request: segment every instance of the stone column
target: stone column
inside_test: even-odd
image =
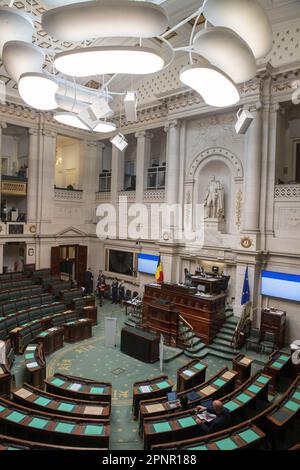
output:
[[[98,157],[96,161],[95,177],[96,179],[96,190],[94,191],[98,192],[99,190],[99,176],[102,171],[103,167],[104,153],[105,149],[105,145],[103,142],[99,142],[98,145]]]
[[[180,131],[181,125],[180,121],[175,120],[167,123],[164,130],[167,132],[166,165],[166,196],[165,200],[170,210],[172,206],[178,205],[180,195],[179,191],[180,175]],[[163,237],[166,241],[166,231],[171,243],[176,237],[176,233],[181,224],[178,218],[183,215],[179,209],[174,214],[172,222],[166,221],[163,230]]]
[[[38,168],[39,178],[38,195],[39,201],[38,212],[39,222],[43,223],[50,223],[53,221],[54,199],[54,188],[55,166],[56,142],[56,133],[51,131],[44,130],[42,133],[42,142],[40,146],[42,154],[40,155],[39,162],[39,170]]]
[[[119,191],[123,190],[124,186],[124,179],[125,157],[125,152],[120,152],[113,144],[112,149],[112,165],[111,188],[111,200],[113,204],[118,204]]]
[[[135,134],[137,140],[137,144],[136,181],[136,200],[138,203],[142,203],[144,198],[144,192],[147,187],[147,171],[149,167],[150,161],[151,139],[154,135],[148,132],[143,131]]]
[[[98,160],[98,142],[86,142],[86,154],[84,159],[83,176],[83,194],[85,202],[85,223],[92,223],[93,218],[95,197],[95,193],[97,189],[97,173],[96,169]]]
[[[1,214],[1,207],[2,197],[1,199],[2,193],[2,129],[6,128],[7,126],[7,124],[3,122],[0,122],[0,222],[2,221]],[[2,251],[3,253],[3,248]],[[3,272],[2,270],[1,272]],[[3,262],[2,263],[3,265]]]
[[[249,108],[254,117],[254,119],[247,133],[246,140],[246,151],[245,172],[244,195],[243,220],[243,232],[249,233],[258,233],[260,229],[260,205],[261,183],[262,150],[262,106],[259,102],[254,109]]]
[[[4,243],[0,243],[0,273],[3,273],[3,258],[4,252],[3,254],[4,250]]]
[[[28,168],[28,173],[27,196],[27,223],[36,223],[37,219],[37,209],[38,187],[38,172],[39,150],[39,134],[38,129],[31,128],[29,131],[29,145]]]

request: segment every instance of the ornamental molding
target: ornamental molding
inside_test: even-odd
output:
[[[143,200],[144,198],[144,202],[164,202],[166,194],[165,195],[165,190],[145,190]]]
[[[232,168],[234,177],[239,179],[243,178],[244,174],[243,166],[241,160],[229,150],[225,148],[219,147],[213,147],[203,151],[194,159],[189,168],[187,175],[187,179],[190,181],[195,179],[195,175],[200,165],[204,163],[205,161],[210,159],[217,158],[224,161]]]

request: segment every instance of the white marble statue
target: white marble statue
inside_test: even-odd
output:
[[[215,176],[212,176],[209,184],[205,198],[204,204],[205,210],[205,219],[209,218],[218,219],[225,217],[224,198],[224,188],[221,182],[215,179]]]

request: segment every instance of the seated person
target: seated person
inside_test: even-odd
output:
[[[227,428],[231,426],[232,422],[231,418],[230,413],[223,405],[221,401],[215,400],[212,404],[212,408],[206,408],[202,406],[198,406],[196,409],[196,413],[203,413],[201,412],[206,411],[217,416],[211,422],[204,422],[199,418],[197,418],[197,421],[200,425],[200,430],[204,432],[205,434],[209,434],[217,432]]]
[[[181,409],[183,410],[187,410],[189,408],[188,403],[188,399],[186,395],[184,395],[180,397],[180,401]]]

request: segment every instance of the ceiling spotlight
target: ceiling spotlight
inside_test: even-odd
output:
[[[81,113],[83,120],[86,116],[86,118],[92,121],[96,121],[97,120],[108,116],[112,114],[112,110],[105,99],[103,98],[99,98],[99,99],[86,108],[84,112]]]
[[[95,132],[104,133],[108,133],[113,132],[116,130],[116,126],[114,123],[106,121],[98,121],[98,122],[94,128],[93,126],[93,131]]]
[[[21,75],[19,82],[18,89],[21,97],[27,105],[40,110],[52,110],[57,108],[57,103],[55,97],[55,95],[58,89],[58,85],[53,78],[49,77],[42,73],[25,73]]]
[[[193,64],[195,65],[190,65],[183,68],[180,73],[180,80],[186,85],[198,92],[204,100],[206,104],[217,107],[224,107],[236,104],[240,99],[238,91],[232,80],[224,73],[217,68],[209,64]]]
[[[123,151],[128,147],[128,143],[125,137],[122,133],[119,133],[111,139],[110,140],[110,141],[115,147],[121,151]]]
[[[245,40],[251,49],[256,59],[263,57],[272,49],[272,28],[266,12],[257,0],[207,0],[203,6],[203,14],[208,22],[215,26],[221,26],[229,28],[233,30],[241,37]]]
[[[83,77],[107,74],[150,74],[160,71],[164,66],[164,60],[157,52],[151,49],[143,47],[119,46],[108,46],[106,47],[93,47],[73,50],[57,54],[54,60],[54,64],[57,70],[64,74],[76,77]]]
[[[237,121],[235,125],[235,129],[237,134],[241,134],[242,135],[246,133],[254,118],[254,116],[247,110],[242,109],[244,108],[240,108],[237,114]]]
[[[135,92],[127,92],[127,93],[124,99],[125,112],[127,121],[130,122],[136,122],[137,120],[137,109],[136,107],[137,103],[136,96]]]
[[[62,112],[58,113],[55,113],[54,118],[57,122],[70,126],[80,129],[89,131],[92,130],[88,126],[79,116],[74,113],[70,112]]]

